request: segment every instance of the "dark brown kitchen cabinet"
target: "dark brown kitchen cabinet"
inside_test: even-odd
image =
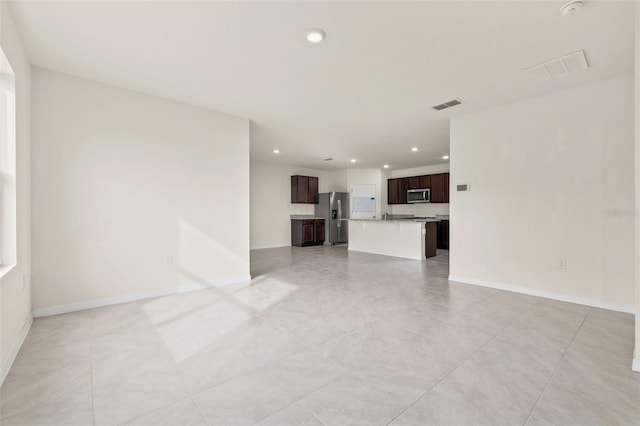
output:
[[[324,243],[325,237],[325,235],[324,220],[320,219],[315,219],[314,222],[314,242],[318,244],[320,244]]]
[[[291,203],[295,203],[318,204],[318,178],[306,176],[295,175],[291,177]]]
[[[394,179],[388,179],[388,189],[387,204],[407,204],[407,192],[409,185],[409,178],[396,178]]]
[[[429,188],[430,186],[430,176],[426,175],[424,176],[416,176],[407,178],[408,180],[408,188],[409,190],[414,189],[422,189]]]
[[[399,204],[398,191],[398,179],[388,179],[387,204]]]
[[[436,256],[437,252],[437,248],[438,222],[425,222],[425,257],[427,258]]]
[[[421,186],[420,178],[422,177],[418,176],[414,176],[416,177],[409,177],[408,180],[408,189],[420,189],[424,188]]]
[[[325,236],[324,225],[324,219],[291,219],[291,245],[294,246],[300,247],[316,245],[320,245],[324,243]]]
[[[438,225],[438,241],[437,248],[442,249],[449,250],[449,220],[441,220]]]
[[[318,194],[318,178],[316,177],[309,177],[308,186],[308,202],[310,203],[317,204],[319,199]]]
[[[431,203],[449,203],[449,173],[442,173],[440,174],[431,175]]]
[[[398,178],[398,204],[407,204],[407,194],[409,179],[409,178],[404,177],[406,178]]]
[[[445,185],[444,189],[445,193],[444,199],[444,203],[449,203],[450,201],[450,174],[445,172],[444,177]]]
[[[431,203],[449,203],[449,173],[440,173],[442,174],[417,176],[402,178],[393,178],[388,180],[387,204],[407,204],[407,190],[412,189],[421,189],[430,188],[431,192]]]

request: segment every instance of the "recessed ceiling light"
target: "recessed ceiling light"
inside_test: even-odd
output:
[[[353,157],[351,160],[352,163],[355,163],[356,161],[355,157],[354,159]]]
[[[321,42],[325,39],[326,35],[326,34],[323,30],[316,28],[309,30],[306,34],[306,39],[311,43],[312,43],[316,44]]]
[[[384,164],[386,165],[382,165],[384,166],[382,167],[386,169],[390,167],[389,166],[388,164]]]
[[[413,152],[417,152],[419,149],[416,147],[412,147],[414,148],[411,148],[412,153]]]
[[[445,155],[442,157],[444,160],[448,160],[450,158],[449,155]]]
[[[275,154],[279,154],[280,152],[280,150],[278,149],[274,149],[273,152]]]
[[[565,4],[560,8],[561,14],[565,16],[571,15],[577,12],[581,9],[584,4],[584,1],[580,0],[572,0]]]

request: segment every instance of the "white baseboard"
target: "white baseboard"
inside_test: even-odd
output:
[[[33,321],[33,317],[29,316],[23,327],[18,335],[5,359],[2,362],[0,369],[0,387],[3,383],[10,370],[11,367],[17,356],[19,351],[23,344],[27,336]]]
[[[291,244],[287,244],[283,245],[277,244],[279,245],[269,245],[263,246],[251,247],[250,250],[258,250],[265,249],[276,248],[291,247]]]
[[[448,278],[451,281],[503,290],[518,293],[566,302],[584,305],[633,314],[635,314],[635,310],[634,306],[609,302],[595,299],[591,299],[575,296],[557,293],[526,287],[471,278],[450,275]]]
[[[91,300],[72,304],[62,305],[36,309],[33,312],[33,317],[37,318],[67,313],[89,309],[147,299],[169,295],[182,293],[205,289],[214,287],[218,287],[246,282],[247,283],[251,281],[250,275],[241,275],[243,276],[232,277],[205,283],[197,283],[179,287],[159,290],[143,293]]]
[[[634,358],[632,364],[632,370],[636,372],[640,372],[640,358]]]

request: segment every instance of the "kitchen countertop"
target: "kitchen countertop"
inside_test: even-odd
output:
[[[321,220],[319,219],[323,220],[326,218],[322,217],[319,217],[311,215],[290,215],[290,219],[293,220],[314,220],[316,219]]]
[[[358,221],[379,222],[439,222],[443,220],[447,220],[447,219],[436,217],[430,217],[426,218],[404,218],[380,219],[347,219],[353,221]]]

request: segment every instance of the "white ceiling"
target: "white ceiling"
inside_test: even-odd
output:
[[[448,153],[448,119],[454,116],[633,72],[634,32],[634,2],[590,2],[576,15],[563,17],[558,10],[565,1],[513,2],[153,2],[12,2],[12,11],[34,65],[114,85],[188,102],[252,119],[251,159],[319,168],[378,167],[386,162],[396,168],[442,163],[441,156]],[[522,69],[583,48],[592,67],[583,73],[544,82],[532,81]],[[304,32],[316,26],[325,30],[328,38],[321,45],[306,43]],[[466,104],[437,113],[430,107],[458,96]],[[421,148],[416,154],[409,151],[413,145]],[[275,147],[282,151],[277,157],[272,152]],[[321,161],[325,157],[335,158],[331,163]],[[354,167],[348,159],[359,159]]]

